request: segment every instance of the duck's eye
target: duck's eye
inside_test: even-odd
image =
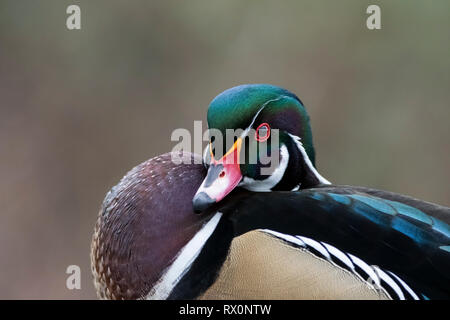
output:
[[[265,123],[261,123],[257,128],[255,134],[255,138],[258,142],[262,142],[267,140],[270,136],[270,128],[269,124]]]
[[[219,178],[221,178],[225,177],[225,171],[221,171],[220,175],[219,173]]]

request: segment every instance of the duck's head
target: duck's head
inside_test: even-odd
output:
[[[192,200],[195,212],[201,212],[214,203],[218,202],[238,186],[243,187],[251,191],[267,192],[273,190],[292,190],[330,183],[315,170],[315,154],[312,139],[312,134],[308,114],[301,100],[294,94],[285,89],[271,85],[263,84],[252,84],[238,86],[224,91],[211,101],[207,115],[208,126],[210,131],[210,144],[206,147],[203,157],[203,162],[208,168],[208,174]]]

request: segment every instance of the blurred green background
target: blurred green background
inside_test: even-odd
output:
[[[270,83],[290,89],[303,100],[311,116],[319,169],[333,183],[369,186],[398,192],[450,206],[450,152],[450,1],[427,1],[241,1],[110,1],[33,1],[1,0],[0,5],[0,206],[0,298],[95,298],[89,258],[91,236],[99,207],[106,192],[132,167],[149,158],[168,151],[176,144],[169,141],[172,130],[178,127],[192,129],[194,120],[204,120],[209,101],[223,90],[242,83]],[[77,3],[81,8],[82,30],[69,32],[66,27],[66,7]],[[66,287],[66,267],[72,264],[80,265],[82,272],[82,289],[69,291]],[[381,6],[382,29],[371,31],[366,28],[366,8],[370,3]]]

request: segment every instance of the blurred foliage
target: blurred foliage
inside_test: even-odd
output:
[[[311,115],[319,170],[334,183],[370,186],[402,193],[450,206],[450,135],[448,122],[450,118],[450,2],[446,1],[306,1],[199,1],[106,1],[43,1],[1,0],[0,5],[0,202],[2,209],[0,230],[0,298],[94,298],[89,259],[90,240],[98,209],[106,192],[134,165],[171,149],[170,134],[174,128],[193,128],[193,120],[204,120],[209,101],[224,89],[243,83],[271,83],[290,89],[304,101]],[[71,263],[82,267],[82,290],[68,291],[65,286],[66,268]],[[366,9],[369,4],[379,4],[382,10],[382,30],[370,31],[365,27]],[[66,29],[66,7],[70,4],[79,4],[82,12],[82,30],[73,32]]]

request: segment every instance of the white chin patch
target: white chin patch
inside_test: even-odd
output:
[[[239,185],[239,186],[244,188],[250,191],[259,192],[270,192],[272,188],[280,182],[283,177],[288,165],[289,157],[289,153],[286,146],[282,145],[280,149],[281,160],[278,166],[269,177],[263,180],[256,180],[252,178],[246,177],[244,176],[242,180]]]

